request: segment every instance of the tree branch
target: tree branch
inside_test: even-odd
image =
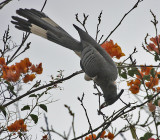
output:
[[[135,8],[137,8],[138,5],[140,5],[138,4],[144,0],[138,0],[134,6],[124,15],[118,24],[110,33],[107,37],[101,44],[102,44],[106,41],[108,40],[108,39],[114,32],[121,24],[127,15],[132,12]]]
[[[29,91],[24,94],[9,102],[2,106],[2,108],[4,108],[19,100],[29,95],[30,95],[30,94],[43,89],[57,84],[59,83],[63,83],[62,82],[72,78],[73,77],[79,74],[83,73],[83,71],[81,70],[79,71],[78,71],[74,73],[69,76],[56,81],[54,81],[50,83],[39,87],[35,89]]]
[[[108,118],[107,119],[104,123],[99,126],[91,131],[88,132],[76,138],[75,138],[71,140],[76,140],[84,137],[91,133],[92,133],[96,131],[102,127],[103,127],[102,131],[100,132],[102,132],[109,127],[111,123],[123,115],[124,115],[138,108],[139,108],[144,105],[148,102],[152,100],[154,99],[152,98],[154,98],[160,94],[160,92],[159,92],[152,97],[146,101],[141,104],[130,107],[132,105],[130,104],[129,104],[126,106],[117,111],[118,112],[113,113],[113,115]],[[98,139],[100,137],[101,133],[98,134],[96,139]],[[127,110],[126,110],[127,108],[131,108]]]

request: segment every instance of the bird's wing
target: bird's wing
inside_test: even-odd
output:
[[[117,87],[113,82],[116,78],[117,75],[116,74],[117,71],[114,71],[114,69],[110,63],[107,63],[107,62],[101,54],[93,47],[90,46],[92,45],[86,45],[86,46],[83,50],[81,54],[81,59],[80,64],[85,73],[93,79],[101,88],[103,92],[104,98],[107,105],[111,105],[112,104],[116,101],[117,101],[119,97],[120,97],[122,93],[117,95]]]
[[[97,64],[97,58],[96,54],[95,49],[90,47],[86,47],[82,52],[81,55],[81,59],[80,64],[82,69],[88,76],[93,77],[97,76],[98,70],[95,64]]]
[[[101,54],[93,47],[92,47],[89,46],[84,48],[81,54],[81,59],[80,63],[81,67],[88,76],[93,77],[102,78],[100,77],[104,78],[107,78],[107,80],[110,76],[111,78],[112,70],[110,70],[110,64],[108,64]]]
[[[113,81],[116,80],[117,76],[117,69],[115,64],[112,59],[106,51],[100,47],[100,45],[88,34],[78,27],[74,25],[74,26],[77,30],[80,36],[81,40],[81,42],[79,42],[72,37],[63,29],[57,24],[53,21],[47,16],[43,13],[34,9],[20,9],[16,11],[18,15],[24,17],[22,18],[15,16],[12,17],[13,19],[12,23],[15,24],[15,27],[21,30],[33,33],[56,43],[72,50],[79,54],[81,58],[80,64],[85,73],[90,77],[97,77],[94,79],[101,88],[104,94],[104,97],[107,104],[112,104],[119,98],[122,93],[117,96],[117,89],[115,85],[113,85]]]
[[[98,83],[97,84],[104,81],[104,79],[107,80],[111,81],[115,81],[117,78],[118,74],[116,65],[108,53],[92,38],[89,34],[85,32],[81,29],[75,25],[74,26],[77,30],[80,36],[81,40],[81,42],[83,50],[81,54],[81,66],[85,73],[90,77],[96,77]]]
[[[102,78],[106,75],[107,78],[111,78],[112,81],[115,81],[116,80],[118,75],[117,70],[116,64],[114,62],[110,56],[96,41],[87,33],[75,25],[74,26],[78,32],[80,36],[81,40],[82,47],[83,49],[89,46],[90,47],[93,49],[95,54],[94,54],[98,62],[97,62],[95,66],[99,69],[99,77],[100,79],[100,75],[103,74]]]
[[[16,16],[12,16],[13,21],[11,21],[14,25],[15,23],[15,27],[21,30],[33,33],[47,39],[56,43],[72,50],[80,52],[82,49],[80,43],[71,36],[63,29],[57,24],[42,12],[38,11],[34,9],[20,9],[16,11],[18,15],[22,16],[23,18],[18,17]]]

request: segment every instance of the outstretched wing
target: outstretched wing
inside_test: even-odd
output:
[[[57,24],[42,12],[38,11],[34,9],[20,9],[16,11],[18,15],[22,16],[23,18],[18,17],[16,16],[12,16],[13,21],[11,21],[14,25],[15,23],[15,27],[21,30],[33,33],[47,39],[65,47],[75,51],[81,51],[82,47],[81,47],[80,43],[71,36],[63,29]]]

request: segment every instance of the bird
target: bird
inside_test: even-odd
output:
[[[117,92],[117,87],[115,83],[116,80],[118,76],[118,73],[117,68],[115,63],[110,56],[92,37],[86,32],[74,24],[73,25],[76,30],[77,30],[80,37],[80,41],[76,40],[61,27],[44,13],[35,9],[26,9],[19,8],[21,9],[16,10],[17,16],[12,16],[13,21],[11,21],[15,26],[17,29],[31,33],[35,34],[55,43],[67,48],[75,52],[80,58],[80,66],[84,72],[85,74],[84,79],[88,81],[92,80],[101,88],[105,102],[104,101],[103,106],[107,106],[111,105],[117,101],[120,97],[122,94],[124,90],[122,89],[118,95]]]

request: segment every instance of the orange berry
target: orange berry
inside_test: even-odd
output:
[[[129,89],[133,94],[137,94],[139,91],[139,86],[137,85],[132,85]]]
[[[122,51],[120,47],[117,43],[114,44],[113,40],[109,40],[111,41],[107,41],[102,44],[101,47],[104,48],[111,57],[115,57],[114,56],[118,59],[121,59],[119,58],[126,55],[122,52]]]
[[[31,75],[27,74],[23,79],[23,82],[26,83],[30,81],[34,81],[32,80],[36,77],[35,74],[29,74]]]
[[[25,125],[23,119],[19,119],[21,120],[17,120],[9,126],[7,126],[7,129],[11,132],[17,132],[19,130],[23,131],[27,131],[26,126],[27,128],[26,123]]]
[[[1,66],[6,65],[5,60],[3,57],[0,57],[0,65],[3,65]]]
[[[134,82],[132,79],[131,81],[127,81],[127,86],[131,86],[135,83]]]
[[[40,63],[40,64],[36,66],[34,65],[32,65],[30,69],[33,71],[31,72],[36,72],[37,74],[41,74],[43,70],[42,65],[42,63]]]
[[[90,136],[85,137],[85,140],[92,140],[96,139],[96,135],[94,134],[92,135],[88,135]]]
[[[141,83],[142,82],[138,79],[135,79],[134,84],[136,85],[140,85]]]
[[[160,92],[160,87],[157,87],[157,93]]]
[[[113,140],[114,136],[114,133],[113,135],[110,131],[108,134],[108,139]]]
[[[85,140],[90,140],[89,137],[85,137]]]
[[[151,102],[147,103],[147,104],[150,112],[154,112],[156,108],[157,107],[153,104],[151,103],[153,102]]]
[[[107,131],[103,131],[100,136],[100,138],[104,138],[104,136],[106,132]]]

